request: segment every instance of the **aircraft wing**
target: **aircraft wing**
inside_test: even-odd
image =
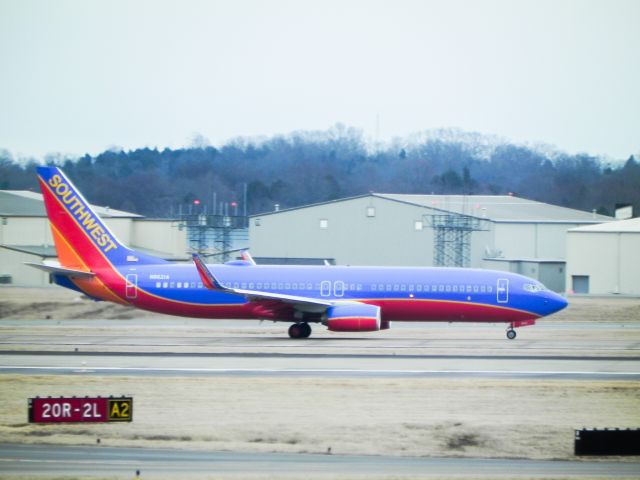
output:
[[[192,257],[204,286],[208,289],[230,293],[242,296],[251,301],[260,300],[274,300],[296,305],[305,306],[303,305],[327,308],[336,304],[336,302],[307,297],[268,292],[232,288],[223,286],[206,265],[199,255],[194,253]]]
[[[55,274],[72,278],[90,278],[96,275],[92,272],[71,269],[53,265],[24,262],[24,264],[44,271],[51,274]]]

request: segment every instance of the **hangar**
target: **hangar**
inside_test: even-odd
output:
[[[0,194],[0,283],[24,286],[43,286],[49,284],[48,273],[26,266],[24,262],[40,263],[44,261],[57,261],[50,228],[41,194],[28,191],[16,191],[2,190]],[[186,231],[179,228],[177,221],[162,219],[148,219],[136,214],[112,209],[105,207],[92,206],[118,238],[129,246],[169,260],[186,260],[187,242]]]
[[[529,200],[513,196],[455,195],[421,195],[372,193],[370,194],[252,216],[250,220],[249,235],[252,252],[257,261],[267,258],[270,262],[291,263],[291,259],[308,262],[326,261],[343,265],[455,266],[500,269],[524,274],[540,280],[555,291],[565,291],[566,232],[570,229],[614,220],[610,217]]]
[[[569,230],[567,237],[567,265],[566,282],[570,290],[577,294],[617,294],[640,295],[640,217],[607,223],[580,227]]]

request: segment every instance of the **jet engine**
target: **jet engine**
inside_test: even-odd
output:
[[[349,332],[359,332],[376,331],[381,329],[381,321],[380,308],[372,305],[352,303],[354,304],[338,305],[328,308],[322,323],[326,325],[330,331]]]

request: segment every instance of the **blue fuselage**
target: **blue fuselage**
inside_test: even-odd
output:
[[[544,288],[539,282],[523,276],[506,272],[472,269],[448,268],[354,267],[254,266],[239,262],[231,265],[208,265],[225,287],[334,301],[351,300],[380,306],[385,320],[426,321],[479,321],[510,322],[537,318],[551,314],[565,307],[567,303],[563,297]],[[244,296],[206,289],[193,265],[186,264],[130,265],[117,268],[127,282],[126,298],[135,306],[164,313],[183,314],[216,318],[244,318],[243,313],[248,301]],[[246,318],[261,317],[246,310]]]

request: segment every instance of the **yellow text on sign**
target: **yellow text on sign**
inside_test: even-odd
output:
[[[110,398],[109,403],[109,421],[132,421],[132,399],[117,399],[111,400]]]

